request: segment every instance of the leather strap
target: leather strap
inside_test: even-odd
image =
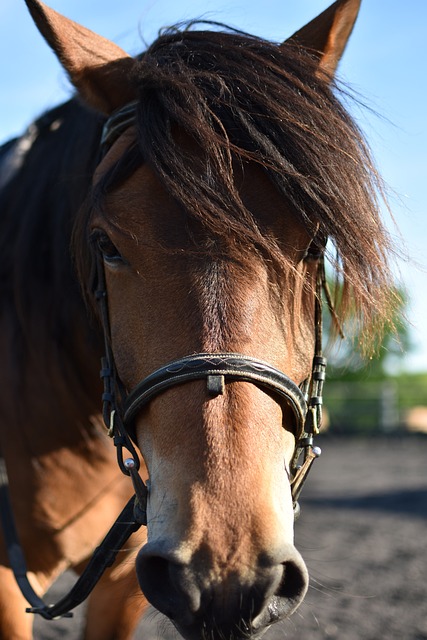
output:
[[[2,527],[6,549],[10,565],[18,585],[27,602],[34,607],[44,607],[45,603],[35,592],[27,577],[27,568],[25,558],[19,540],[14,518],[10,499],[8,475],[4,458],[0,454],[0,519]]]
[[[0,518],[10,565],[18,585],[27,602],[31,605],[26,611],[30,613],[38,614],[47,620],[51,620],[61,617],[72,617],[70,611],[79,605],[87,598],[102,576],[105,570],[113,564],[119,551],[131,535],[139,529],[141,525],[134,519],[135,501],[135,495],[130,499],[101,543],[96,549],[82,574],[70,591],[54,605],[47,605],[34,590],[28,579],[26,562],[17,531],[14,519],[10,498],[8,477],[4,458],[0,455]]]
[[[123,404],[124,422],[126,427],[132,434],[132,423],[138,412],[157,395],[171,387],[195,380],[206,379],[208,392],[212,396],[218,395],[223,392],[224,384],[237,381],[250,382],[270,392],[291,407],[296,418],[298,434],[304,425],[307,409],[307,402],[301,390],[290,378],[280,371],[267,363],[241,354],[229,353],[202,353],[177,359],[158,369],[140,382],[125,399]]]
[[[130,103],[112,113],[106,122],[103,128],[100,146],[103,155],[111,148],[114,143],[122,134],[127,129],[136,124],[136,108],[139,101],[134,101]]]
[[[45,618],[51,620],[65,615],[84,601],[89,595],[101,578],[105,570],[113,564],[119,552],[131,535],[139,529],[141,525],[134,520],[135,495],[128,502],[99,546],[95,550],[83,573],[68,594],[54,605],[47,605],[43,603],[43,607],[33,607],[26,609],[28,613],[40,614]]]

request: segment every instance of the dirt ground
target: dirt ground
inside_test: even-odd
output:
[[[383,438],[369,440],[335,439],[327,435],[321,438],[322,457],[315,465],[301,499],[302,513],[296,527],[296,543],[307,563],[311,578],[310,588],[304,603],[291,619],[272,628],[264,636],[266,640],[427,640],[427,438],[414,436]],[[50,623],[37,620],[35,640],[78,640],[81,636],[81,610],[74,619]],[[135,640],[179,640],[179,636],[159,614],[150,611],[139,627]],[[51,601],[63,593],[71,577],[67,576],[55,586]]]

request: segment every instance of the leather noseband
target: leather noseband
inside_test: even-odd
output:
[[[222,394],[226,383],[238,381],[250,382],[271,393],[279,402],[283,400],[292,410],[295,416],[298,434],[300,433],[304,424],[307,412],[307,402],[300,388],[287,376],[279,370],[264,362],[241,354],[229,353],[201,353],[175,360],[153,372],[139,383],[125,399],[123,403],[123,420],[128,432],[134,437],[133,428],[134,419],[141,409],[160,393],[173,386],[196,380],[206,379],[208,394],[212,397]]]

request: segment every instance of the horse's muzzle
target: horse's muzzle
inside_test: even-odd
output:
[[[291,615],[303,600],[308,586],[308,574],[302,558],[292,545],[286,545],[281,562],[259,561],[252,573],[251,581],[234,570],[224,571],[223,580],[213,576],[208,556],[205,563],[199,558],[195,563],[183,564],[176,555],[155,552],[161,548],[155,543],[149,543],[141,550],[137,560],[137,573],[141,588],[150,603],[172,621],[185,640],[244,640],[248,638],[259,638],[270,625]]]

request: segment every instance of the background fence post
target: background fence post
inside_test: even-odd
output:
[[[392,380],[386,380],[381,384],[380,409],[380,428],[383,433],[388,434],[398,430],[400,421],[398,404],[398,386],[396,381]]]

